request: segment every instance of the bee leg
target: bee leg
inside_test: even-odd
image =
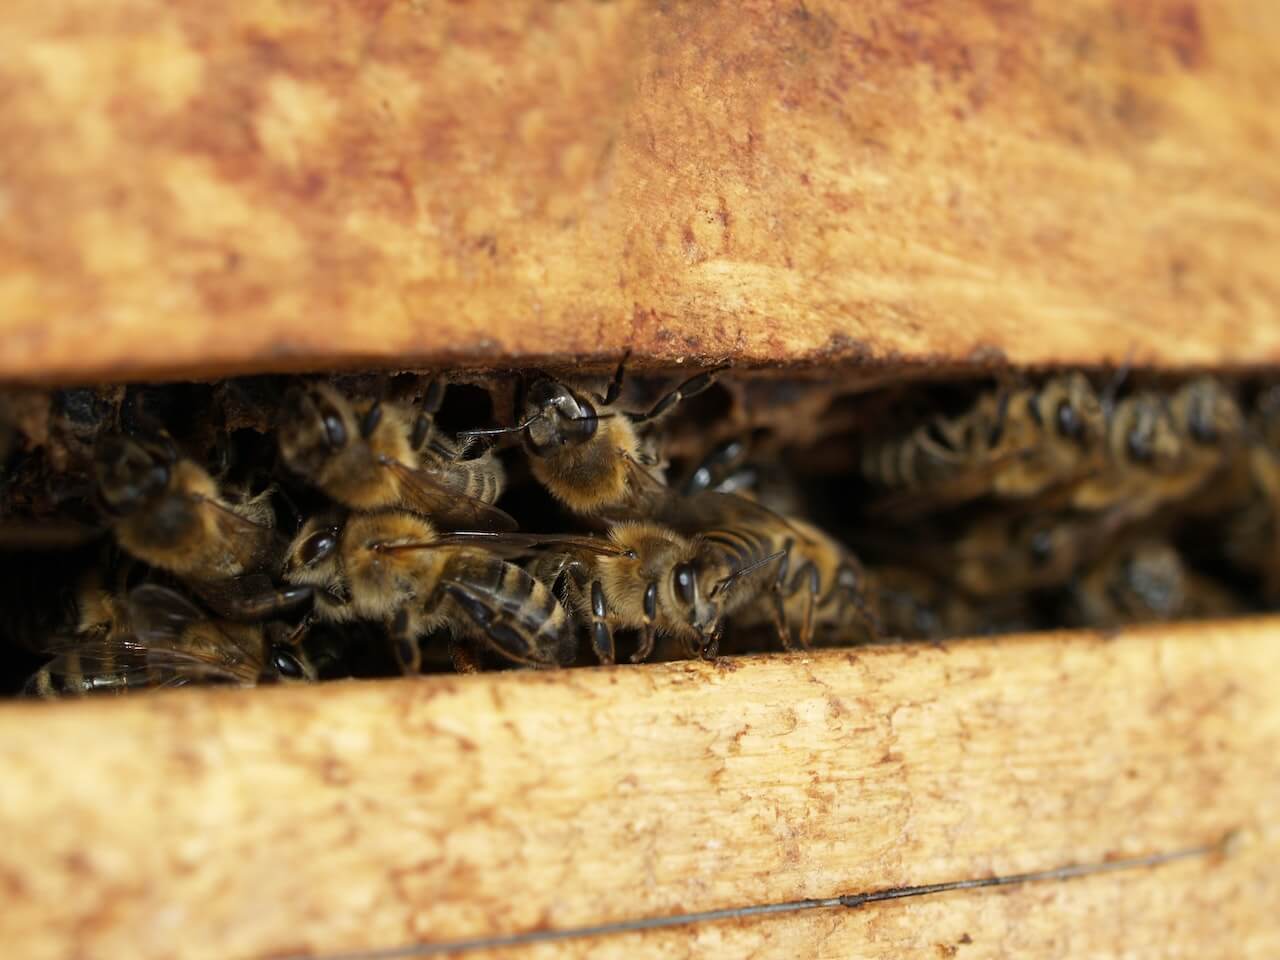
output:
[[[625,367],[631,352],[629,348],[623,355],[616,369],[613,377],[604,394],[596,394],[595,399],[599,401],[602,406],[609,406],[616,402],[621,392]]]
[[[815,613],[821,589],[819,571],[815,565],[808,563],[802,569],[796,578],[798,582],[803,576],[805,582],[801,585],[806,591],[806,602],[799,641],[801,649],[809,649],[812,645]]]
[[[312,602],[315,588],[308,586],[275,587],[264,575],[250,574],[222,581],[214,581],[191,585],[192,591],[216,613],[228,619],[243,622],[258,622],[281,617]]]
[[[408,607],[401,607],[394,616],[389,626],[389,631],[394,655],[403,673],[408,676],[418,675],[421,670],[421,652],[418,645],[417,631],[413,629],[413,624]]]
[[[453,635],[449,639],[449,651],[454,670],[460,674],[472,674],[480,672],[481,667],[477,652],[472,646],[465,641]]]
[[[715,381],[719,373],[728,368],[727,366],[720,366],[700,373],[690,378],[659,399],[647,413],[637,414],[628,414],[628,418],[634,423],[642,423],[661,417],[682,400],[693,397],[709,388]]]
[[[644,619],[641,642],[631,659],[632,663],[638,663],[646,659],[652,654],[656,639],[656,628],[654,622],[657,612],[657,599],[658,587],[657,583],[651,581],[646,587],[643,597],[643,615]]]
[[[639,663],[647,659],[652,654],[656,641],[656,629],[652,622],[644,625],[641,635],[641,642],[631,658],[632,663]]]
[[[779,567],[770,590],[770,607],[775,626],[784,650],[789,651],[793,649],[789,625],[786,615],[784,590],[790,568],[791,551],[795,542],[790,538],[784,543],[783,554]]]
[[[412,430],[410,442],[413,449],[420,450],[434,432],[434,418],[442,407],[446,385],[444,380],[435,377],[428,384]]]
[[[591,583],[591,642],[597,657],[602,664],[612,664],[616,662],[616,651],[611,627],[607,618],[607,606],[602,585],[598,579]]]

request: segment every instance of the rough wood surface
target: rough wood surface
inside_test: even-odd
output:
[[[0,378],[86,378],[447,361],[486,365],[510,356],[615,356],[626,346],[658,362],[707,359],[919,362],[1009,359],[1022,363],[1132,360],[1173,364],[1280,362],[1280,110],[1280,6],[1270,0],[1100,0],[938,4],[893,0],[664,4],[617,2],[452,4],[437,0],[208,3],[200,0],[67,0],[0,4]]]
[[[241,957],[323,953],[582,925],[1022,871],[1187,848],[1241,829],[1239,851],[1142,870],[1016,889],[955,893],[936,898],[497,951],[491,956],[1038,957],[1126,956],[1273,957],[1280,955],[1280,700],[1280,625],[1270,620],[1139,631],[1112,638],[1057,635],[743,659],[715,665],[695,663],[237,692],[193,691],[118,701],[0,706],[1,781],[0,940],[14,957]]]

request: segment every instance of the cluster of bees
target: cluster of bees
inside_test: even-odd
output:
[[[84,435],[83,502],[92,505],[74,549],[91,557],[71,594],[8,638],[48,660],[25,681],[25,692],[42,696],[212,682],[248,685],[349,675],[373,655],[372,673],[508,665],[543,667],[680,657],[716,658],[721,653],[1076,625],[1098,626],[1239,612],[1268,605],[1279,597],[1280,393],[1203,377],[1156,388],[1073,373],[1007,380],[971,393],[955,408],[852,420],[853,431],[810,446],[849,450],[853,470],[787,470],[824,460],[787,451],[802,431],[733,422],[700,423],[683,402],[733,384],[720,368],[699,372],[639,407],[623,400],[624,366],[610,380],[597,385],[539,374],[511,381],[511,419],[445,428],[446,381],[414,377],[346,384],[333,378],[292,380],[258,402],[252,417],[221,394],[220,422],[184,433],[119,390]],[[19,475],[42,454],[9,401]],[[54,553],[65,580],[74,567]]]

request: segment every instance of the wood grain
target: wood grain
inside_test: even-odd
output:
[[[0,379],[89,379],[313,368],[612,357],[628,347],[655,363],[719,360],[910,364],[988,362],[1247,364],[1280,362],[1280,112],[1280,7],[1269,0],[1109,0],[931,3],[896,0],[670,4],[597,2],[453,4],[437,0],[206,3],[200,0],[63,0],[57,4],[4,3],[0,16]]]
[[[1239,852],[1130,872],[1017,888],[503,950],[488,956],[1039,957],[1121,956],[1274,957],[1280,950],[1280,835],[1273,818],[1280,805],[1280,623],[1264,620],[1136,631],[1116,637],[1054,635],[723,661],[263,690],[178,692],[124,700],[0,706],[3,751],[0,942],[21,957],[230,957],[308,955],[577,926],[1046,868],[1176,850],[1242,830]]]

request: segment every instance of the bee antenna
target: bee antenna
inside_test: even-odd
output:
[[[462,431],[456,435],[461,438],[466,438],[488,436],[495,436],[522,432],[539,419],[544,419],[545,415],[541,413],[535,413],[523,421],[511,427],[493,428],[480,428]]]
[[[1121,387],[1128,378],[1133,366],[1134,348],[1131,343],[1115,373],[1103,390],[1101,398],[1104,410],[1110,410],[1114,408],[1116,397]]]
[[[748,565],[734,572],[723,578],[715,584],[709,594],[709,598],[714,598],[729,588],[735,581],[752,573],[764,566],[786,555],[787,550],[780,550]]]

